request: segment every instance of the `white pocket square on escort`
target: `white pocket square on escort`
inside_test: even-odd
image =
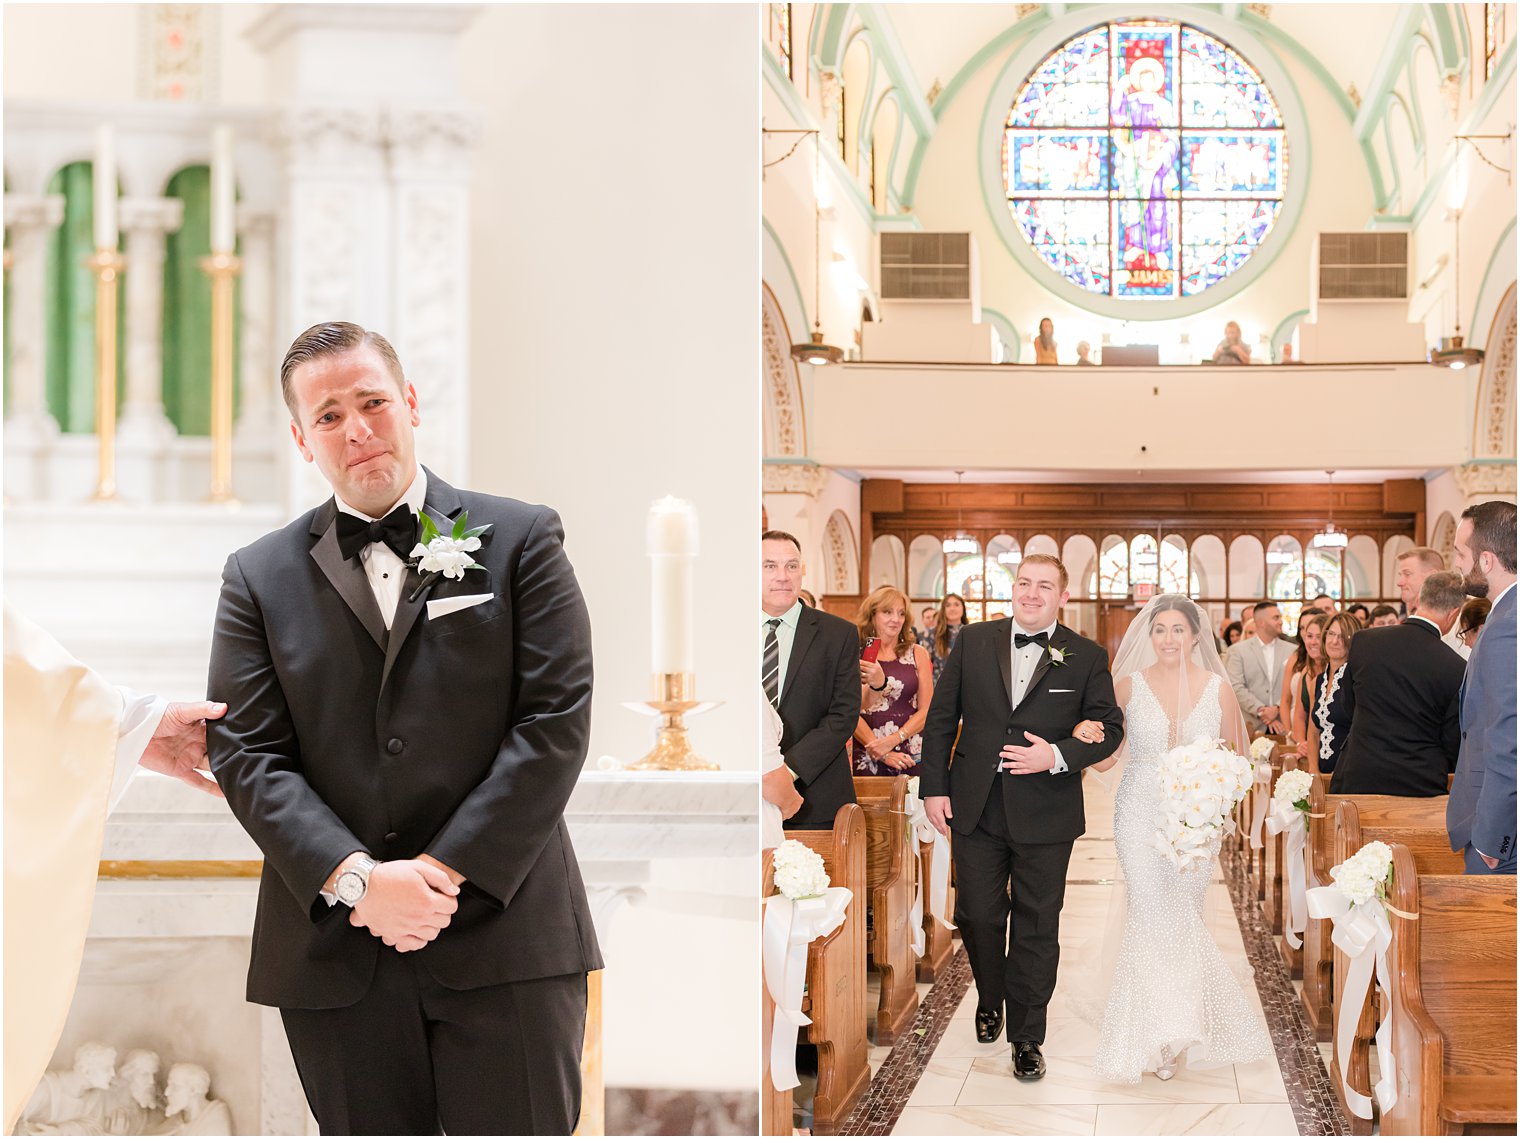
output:
[[[444,598],[427,601],[427,614],[429,620],[435,620],[453,613],[482,604],[493,599],[493,594],[485,593]]]
[[[1070,689],[1060,689],[1052,688],[1047,691],[1051,694],[1074,694],[1076,690]]]

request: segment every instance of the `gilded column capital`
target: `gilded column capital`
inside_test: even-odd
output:
[[[1517,490],[1517,469],[1514,461],[1471,462],[1452,468],[1452,473],[1464,497],[1470,499],[1506,495],[1513,497]]]
[[[763,493],[800,493],[816,498],[827,483],[828,470],[816,463],[767,463],[763,467]]]

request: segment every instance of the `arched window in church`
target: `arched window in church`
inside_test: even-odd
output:
[[[1023,237],[1046,264],[1078,288],[1105,297],[1155,300],[1196,296],[1242,267],[1267,237],[1283,205],[1289,150],[1278,105],[1257,71],[1220,40],[1186,24],[1127,19],[1102,25],[1073,37],[1037,66],[1015,97],[1004,130],[1003,179],[1012,216]]]
[[[782,67],[788,77],[794,79],[792,56],[792,5],[788,3],[771,3],[769,7],[770,39],[776,51]]]
[[[1158,545],[1153,535],[1142,534],[1135,537],[1128,546],[1116,537],[1110,536],[1089,579],[1088,595],[1122,599],[1131,595],[1132,584],[1150,584],[1156,593],[1185,593],[1196,598],[1200,592],[1197,575],[1190,572],[1186,547],[1169,539]]]
[[[950,561],[947,568],[948,593],[956,593],[965,598],[968,610],[973,620],[983,620],[990,616],[1006,615],[1011,601],[1014,576],[1010,566],[980,552],[958,556]]]

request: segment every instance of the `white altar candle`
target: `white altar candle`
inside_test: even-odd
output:
[[[93,216],[94,244],[97,249],[117,250],[118,244],[117,203],[117,182],[114,131],[110,124],[100,125],[97,131],[95,159],[93,169]]]
[[[647,522],[647,550],[652,562],[651,633],[652,669],[657,674],[694,672],[694,560],[698,550],[697,516],[690,502],[668,496],[652,503]]]
[[[232,254],[235,248],[235,202],[232,130],[230,126],[220,125],[214,128],[212,139],[211,185],[211,247],[213,253]]]

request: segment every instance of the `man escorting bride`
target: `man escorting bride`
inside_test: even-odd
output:
[[[980,1042],[996,1041],[1006,1021],[1015,1078],[1040,1079],[1047,1069],[1040,1050],[1059,960],[1058,926],[1072,844],[1086,830],[1080,770],[1112,767],[1123,742],[1128,761],[1115,800],[1114,836],[1128,903],[1114,967],[1108,972],[1095,1070],[1102,1079],[1135,1084],[1146,1071],[1168,1080],[1181,1065],[1208,1067],[1258,1060],[1271,1051],[1267,1032],[1213,942],[1203,911],[1217,848],[1208,859],[1179,870],[1157,845],[1161,758],[1172,748],[1208,736],[1246,754],[1249,735],[1200,608],[1188,598],[1169,594],[1153,600],[1130,625],[1111,673],[1103,648],[1055,621],[1068,599],[1066,569],[1052,556],[1026,556],[1014,586],[1014,617],[972,626],[956,644],[935,692],[923,738],[922,794],[930,819],[943,834],[952,830],[957,886],[956,913],[977,988],[976,1035]]]

